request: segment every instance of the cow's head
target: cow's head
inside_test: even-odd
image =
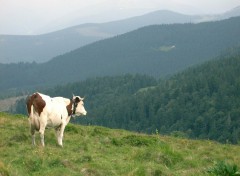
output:
[[[77,96],[73,95],[73,100],[72,98],[73,102],[73,114],[77,116],[84,115],[88,114],[87,113],[87,112],[84,107],[84,101],[83,103],[84,98],[82,98],[79,96]]]

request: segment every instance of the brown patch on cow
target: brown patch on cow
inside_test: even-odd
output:
[[[68,116],[72,115],[73,111],[72,110],[72,106],[73,102],[74,101],[70,100],[70,104],[66,106],[67,112],[68,112]]]
[[[40,115],[43,110],[43,109],[46,105],[46,103],[38,93],[34,93],[32,96],[28,97],[27,101],[26,105],[27,103],[27,107],[28,113],[30,116],[31,110],[31,109],[32,104],[35,110],[39,115],[40,117]]]

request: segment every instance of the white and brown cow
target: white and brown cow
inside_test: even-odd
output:
[[[28,114],[29,114],[29,119],[32,138],[32,144],[35,145],[35,131],[38,131],[40,133],[41,143],[43,147],[44,145],[44,132],[46,127],[51,127],[55,128],[58,143],[61,147],[63,145],[62,142],[64,130],[66,126],[69,122],[71,117],[74,116],[86,115],[87,113],[84,107],[83,99],[79,96],[74,96],[74,94],[72,99],[62,98],[64,97],[55,97],[53,98],[43,94],[37,92],[28,97],[26,102]]]

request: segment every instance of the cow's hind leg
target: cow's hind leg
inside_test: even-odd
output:
[[[41,144],[44,148],[45,144],[44,139],[44,134],[46,125],[45,124],[41,124],[40,127],[40,131],[39,129],[40,136]]]
[[[35,129],[31,124],[31,128],[30,131],[31,129],[32,141],[32,145],[36,146],[34,145],[36,145],[35,140]]]
[[[39,131],[40,133],[40,138],[41,144],[44,148],[45,145],[44,140],[44,130]]]

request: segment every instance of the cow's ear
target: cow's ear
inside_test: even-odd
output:
[[[72,92],[73,99],[75,96]]]
[[[80,99],[82,102],[85,98],[85,95],[83,98],[81,96]]]

